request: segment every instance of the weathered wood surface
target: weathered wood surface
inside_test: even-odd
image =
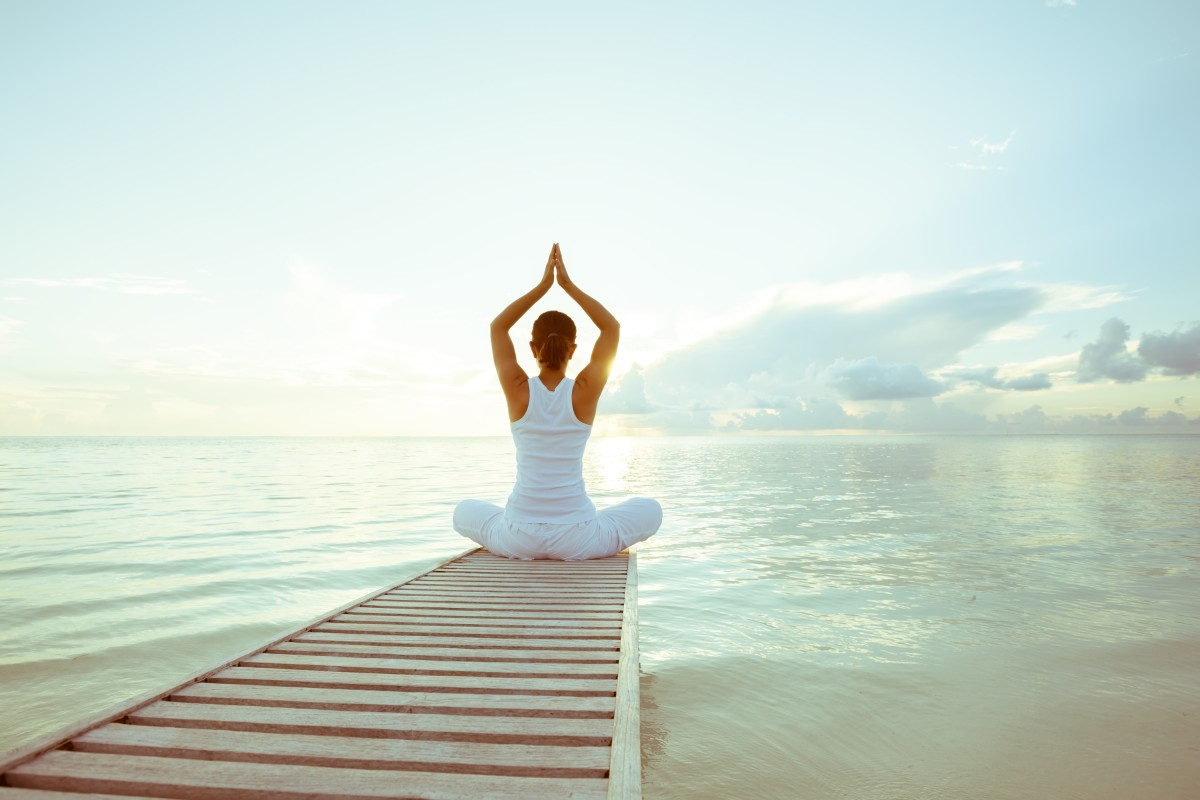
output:
[[[74,798],[154,797],[187,800],[337,798],[640,798],[636,564],[633,553],[589,562],[518,562],[474,549],[414,579],[355,602],[230,662],[201,671],[168,691],[146,694],[0,758],[0,800],[70,800]]]

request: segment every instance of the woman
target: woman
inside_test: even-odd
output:
[[[477,500],[464,500],[454,511],[454,529],[497,555],[525,560],[540,559],[577,560],[610,556],[654,534],[662,522],[662,512],[658,501],[637,497],[598,512],[587,494],[582,476],[582,459],[601,395],[615,360],[619,338],[619,323],[601,304],[578,288],[568,276],[558,245],[554,243],[540,283],[508,306],[491,322],[491,342],[494,362],[507,405],[516,450],[517,478],[505,508]],[[518,363],[509,330],[557,281],[600,330],[589,364],[573,380],[566,377],[566,366],[575,351],[575,323],[562,312],[548,311],[535,320],[530,345],[540,373],[531,379]]]

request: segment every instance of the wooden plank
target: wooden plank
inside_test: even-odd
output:
[[[597,617],[579,617],[563,618],[541,614],[500,614],[474,615],[458,613],[445,614],[401,613],[383,610],[364,609],[357,607],[338,616],[332,621],[371,622],[383,622],[399,624],[431,624],[488,626],[604,628],[620,629],[622,620],[619,615],[609,615]]]
[[[468,593],[469,598],[484,594],[505,597],[520,597],[529,591],[534,597],[542,599],[565,598],[574,603],[587,596],[597,595],[603,598],[623,598],[623,588],[614,588],[607,586],[576,584],[570,584],[552,588],[543,582],[538,582],[536,586],[524,586],[519,583],[506,584],[478,582],[474,581],[468,582],[431,581],[403,586],[403,593],[410,594],[429,592],[437,594],[447,594]]]
[[[422,739],[507,744],[511,743],[562,746],[608,746],[613,730],[612,720],[484,715],[397,713],[272,707],[224,704],[159,701],[136,711],[126,719],[131,724],[285,733],[399,739]]]
[[[622,632],[619,672],[607,797],[611,800],[641,800],[640,711],[640,672],[638,642],[636,553],[631,552],[625,597],[625,622]]]
[[[507,567],[491,567],[484,565],[460,564],[443,570],[438,574],[470,574],[533,577],[540,579],[571,578],[608,578],[612,576],[625,574],[626,568],[624,564],[609,567],[604,565],[597,567],[594,562],[590,565],[581,565],[568,562],[554,562],[560,566],[552,566],[548,563],[543,565],[519,565]]]
[[[527,716],[571,718],[612,718],[615,702],[614,696],[580,697],[471,693],[415,692],[236,684],[206,682],[191,685],[170,696],[171,702],[203,702],[242,705],[270,705],[303,708],[324,708],[332,710],[370,710],[394,713],[411,713],[420,709],[422,713]]]
[[[394,593],[379,597],[374,602],[403,603],[417,602],[436,603],[463,603],[482,607],[519,605],[536,608],[543,607],[560,607],[573,608],[597,605],[622,607],[623,597],[553,597],[509,596],[490,598],[486,595],[479,594],[467,596],[458,593],[428,590],[420,592]]]
[[[572,595],[598,593],[621,594],[624,584],[575,581],[553,584],[547,581],[533,580],[519,580],[507,581],[454,578],[439,579],[425,580],[407,585],[414,589],[481,591],[501,593],[519,593],[530,591],[553,595]]]
[[[465,625],[469,619],[477,621],[482,625],[506,625],[514,623],[520,625],[538,625],[551,624],[566,628],[573,624],[589,627],[620,627],[620,612],[604,612],[588,614],[560,614],[538,610],[475,610],[474,614],[471,609],[389,608],[367,608],[363,606],[356,606],[345,613],[336,615],[334,619],[351,619],[357,621],[402,622],[406,624],[415,620],[425,620],[431,625]]]
[[[559,606],[574,607],[590,605],[615,605],[619,607],[623,602],[623,593],[552,594],[511,592],[500,592],[474,589],[470,590],[418,589],[400,589],[378,599],[382,602],[397,602],[420,601],[428,602],[453,601],[474,603],[480,605],[504,605]]]
[[[619,638],[587,639],[557,639],[513,637],[482,637],[467,635],[459,636],[413,635],[391,629],[380,631],[356,631],[343,626],[332,630],[319,629],[296,639],[306,641],[368,641],[385,642],[390,646],[403,646],[407,645],[470,648],[520,649],[524,648],[544,650],[549,649],[606,652],[619,650]]]
[[[565,597],[573,599],[583,596],[623,597],[623,588],[600,586],[596,587],[582,586],[576,587],[572,586],[559,588],[534,584],[523,586],[516,585],[503,587],[476,585],[464,580],[455,583],[445,582],[411,583],[402,585],[388,592],[388,596],[427,592],[450,594],[460,593],[489,594],[504,596],[522,596],[526,594],[544,598]]]
[[[536,586],[552,589],[589,588],[622,589],[623,585],[620,574],[614,573],[613,577],[598,578],[589,576],[566,578],[548,578],[537,576],[486,576],[477,574],[439,573],[426,576],[411,584],[418,586],[436,584],[464,584],[484,586],[501,586],[524,587]]]
[[[620,556],[612,558],[563,561],[550,559],[524,560],[503,558],[479,559],[472,555],[455,562],[454,566],[458,568],[469,568],[473,569],[494,567],[500,568],[538,570],[543,569],[554,569],[573,570],[594,569],[599,570],[623,568],[626,559]]]
[[[254,667],[231,667],[210,678],[211,682],[325,687],[338,686],[349,688],[413,691],[532,694],[558,694],[566,696],[599,696],[615,693],[617,680],[540,678],[514,678],[412,675],[349,672],[325,670]]]
[[[618,665],[562,664],[528,664],[513,662],[463,662],[459,663],[429,662],[405,658],[364,658],[345,655],[335,656],[290,653],[266,652],[240,661],[242,667],[297,668],[373,674],[404,674],[512,677],[555,677],[588,679],[602,677],[615,679]]]
[[[267,651],[266,655],[278,655],[301,659],[310,656],[333,657],[357,659],[359,664],[370,665],[395,660],[412,661],[416,670],[465,670],[471,672],[492,672],[496,671],[525,672],[524,665],[538,665],[534,671],[567,671],[596,672],[607,668],[615,675],[618,658],[530,658],[528,652],[507,657],[488,656],[472,657],[463,654],[453,655],[430,655],[404,648],[323,645],[301,642],[279,644]]]
[[[569,615],[592,613],[611,613],[620,615],[623,607],[622,602],[612,602],[592,604],[561,603],[557,604],[542,602],[536,605],[514,602],[483,605],[475,601],[456,599],[447,599],[435,601],[403,600],[382,599],[361,604],[358,608],[454,610],[452,611],[477,610],[485,612],[496,611],[518,611],[532,613],[549,613]]]
[[[507,569],[517,569],[531,571],[561,571],[576,572],[586,570],[594,570],[598,571],[624,569],[626,560],[620,556],[610,559],[591,559],[572,561],[563,561],[550,559],[526,560],[499,558],[485,559],[468,556],[456,562],[453,567],[468,569],[484,569],[488,568]]]
[[[275,646],[266,652],[321,653],[332,655],[356,653],[368,656],[399,656],[429,661],[478,662],[562,663],[617,664],[618,653],[597,653],[584,651],[542,650],[461,649],[429,647],[397,647],[386,644],[309,641],[292,640]]]
[[[122,794],[142,794],[186,800],[303,800],[326,797],[348,800],[374,800],[378,798],[419,797],[431,800],[461,800],[484,797],[500,800],[527,800],[532,797],[604,798],[606,783],[603,779],[520,777],[386,770],[362,770],[296,765],[286,765],[116,755],[56,750],[29,764],[22,765],[7,775],[10,785],[84,792],[116,792]]]
[[[397,623],[365,622],[342,620],[331,620],[320,625],[316,630],[335,632],[397,633],[407,635],[426,634],[444,636],[507,638],[596,640],[619,639],[619,629],[604,628],[600,629],[560,628],[521,626],[504,626],[405,625]]]
[[[204,667],[167,688],[153,690],[117,703],[110,707],[69,724],[0,755],[0,773],[65,743],[74,736],[92,728],[119,718],[129,711],[156,701],[183,685],[203,680],[238,659],[228,659]],[[371,592],[280,636],[276,636],[247,652],[243,657],[264,651],[271,646],[317,626],[322,622],[366,601],[377,597],[415,578],[458,560],[470,553],[481,551],[479,547],[472,547],[431,568],[386,589]]]
[[[450,656],[455,651],[465,652],[464,657],[471,658],[471,653],[485,654],[489,651],[503,651],[514,654],[528,653],[531,658],[549,657],[562,658],[609,659],[619,651],[619,640],[607,640],[589,641],[577,646],[562,646],[562,642],[542,643],[514,639],[511,644],[502,639],[482,639],[478,640],[429,637],[379,636],[368,634],[314,632],[295,637],[289,643],[331,644],[337,643],[420,650],[436,650]],[[506,653],[496,652],[495,656],[499,658]]]
[[[551,585],[562,583],[587,582],[607,583],[618,582],[625,573],[625,569],[600,572],[575,571],[554,573],[542,571],[479,569],[464,568],[443,570],[433,577],[468,580],[518,581]]]
[[[528,745],[388,739],[366,739],[358,737],[265,734],[256,732],[111,724],[79,736],[72,744],[74,751],[87,752],[281,764],[479,774],[556,777],[606,777],[609,766],[609,752],[607,747],[551,747]]]
[[[546,606],[559,606],[574,607],[590,605],[615,605],[619,607],[623,601],[623,594],[551,595],[488,592],[484,591],[442,591],[427,589],[397,592],[380,599],[385,602],[406,602],[411,600],[429,602],[454,601],[475,603],[481,607],[491,605],[506,605],[519,604],[533,607]]]
[[[399,608],[392,606],[372,606],[365,604],[351,609],[341,616],[401,616],[408,619],[410,615],[426,619],[520,619],[594,620],[610,622],[615,621],[620,625],[620,608],[601,612],[591,612],[569,613],[525,608],[521,609],[506,608],[495,610],[486,610],[478,608]]]

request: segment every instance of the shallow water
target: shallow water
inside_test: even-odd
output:
[[[645,796],[649,798],[1057,798],[1192,797],[1200,779],[1200,437],[821,438],[599,439],[591,443],[585,477],[599,504],[635,493],[659,497],[667,522],[639,554]],[[127,697],[177,681],[350,600],[427,568],[466,547],[449,529],[449,512],[462,496],[502,501],[511,481],[512,445],[503,439],[0,439],[0,596],[7,624],[0,637],[0,750]]]

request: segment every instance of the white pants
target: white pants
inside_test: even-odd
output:
[[[479,500],[463,500],[455,509],[453,523],[456,531],[497,555],[524,560],[544,559],[579,560],[611,556],[638,542],[646,540],[657,531],[662,521],[662,509],[657,501],[647,498],[632,498],[617,505],[598,511],[594,519],[576,523],[520,523],[507,521],[502,507]]]

